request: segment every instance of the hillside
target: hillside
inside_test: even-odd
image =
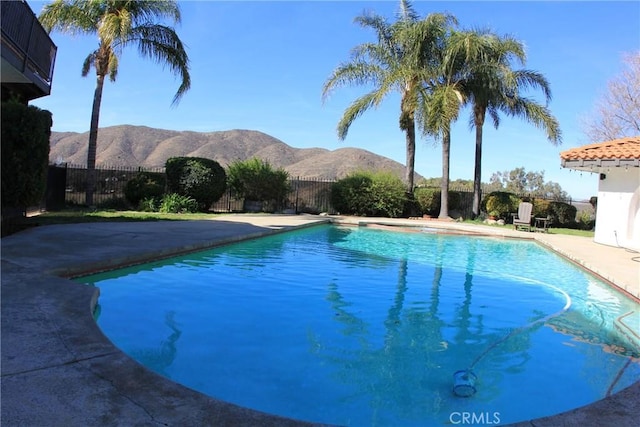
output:
[[[275,138],[261,132],[249,130],[236,130],[212,132],[171,131],[140,126],[122,125],[99,129],[96,166],[162,167],[168,158],[178,156],[195,156],[213,159],[225,166],[236,160],[244,160],[255,157],[266,160],[274,166],[283,168],[295,177],[326,179],[334,179],[343,177],[355,170],[384,170],[392,172],[400,177],[404,177],[404,166],[398,162],[362,149],[352,148],[341,148],[333,151],[321,148],[294,148]],[[82,165],[86,164],[88,133],[52,132],[50,154],[50,161]],[[416,179],[422,178],[416,174]]]

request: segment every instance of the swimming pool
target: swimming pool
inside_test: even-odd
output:
[[[437,425],[454,423],[464,413],[504,423],[552,414],[589,403],[639,380],[638,349],[626,338],[616,318],[638,309],[637,305],[571,264],[531,242],[325,226],[283,234],[146,265],[78,279],[101,287],[98,324],[119,348],[158,373],[217,398],[272,413],[319,422],[356,425]],[[476,394],[465,399],[452,394],[455,372],[474,364]],[[572,302],[567,311],[561,311],[567,304],[566,292]],[[560,312],[542,324],[536,321]]]

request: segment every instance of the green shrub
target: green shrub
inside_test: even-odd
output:
[[[595,219],[593,214],[586,210],[582,210],[577,213],[576,220],[579,228],[583,230],[595,230]]]
[[[414,190],[414,196],[419,205],[421,212],[428,215],[434,216],[438,214],[440,210],[441,198],[441,194],[440,190],[435,188],[431,188],[419,187]]]
[[[138,205],[138,210],[144,212],[155,212],[159,211],[159,209],[160,199],[159,199],[155,197],[148,197],[141,200]]]
[[[166,166],[167,184],[168,192],[175,193],[193,198],[197,203],[199,211],[207,211],[214,202],[220,199],[225,192],[227,179],[225,171],[219,163],[211,159],[196,157],[176,157],[167,159]]]
[[[166,182],[166,178],[164,174],[141,171],[134,177],[125,184],[124,193],[126,199],[134,206],[138,206],[142,200],[150,198],[160,199],[165,192]]]
[[[481,203],[484,211],[503,219],[508,219],[511,213],[517,212],[521,199],[514,194],[506,192],[497,191],[489,194],[485,197]]]
[[[1,103],[1,122],[0,126],[1,134],[1,204],[3,208],[23,208],[39,204],[45,194],[48,166],[49,144],[52,122],[51,112],[32,106],[27,106],[14,101],[9,101]]]
[[[553,226],[560,227],[575,228],[577,227],[576,220],[577,209],[576,207],[564,202],[553,201],[549,203],[549,209],[548,213],[551,218],[550,224]]]
[[[228,167],[228,183],[230,188],[235,192],[237,196],[246,200],[260,202],[269,202],[273,204],[273,209],[281,205],[285,200],[290,190],[288,180],[289,176],[288,172],[281,168],[274,168],[266,161],[256,158],[252,158],[244,161],[238,161],[231,163]]]
[[[543,199],[533,199],[532,203],[533,203],[532,215],[535,217],[546,218],[550,214],[549,207],[550,201]]]
[[[365,173],[354,173],[333,183],[331,189],[331,204],[337,212],[344,214],[349,214],[365,216],[368,211],[369,191],[372,180],[371,174]]]
[[[331,203],[336,210],[343,214],[350,214],[362,216],[375,216],[396,217],[402,214],[407,199],[403,182],[399,178],[388,172],[356,172],[334,183],[331,192]]]
[[[160,203],[159,212],[164,213],[190,213],[197,212],[199,208],[199,205],[196,200],[188,196],[181,195],[176,193],[170,193],[164,195]]]
[[[441,207],[441,189],[420,187],[415,189],[414,196],[420,207],[422,213],[432,216],[436,216],[440,213]],[[459,208],[461,203],[461,196],[460,192],[454,191],[449,191],[448,198],[448,206],[449,210],[454,210]]]

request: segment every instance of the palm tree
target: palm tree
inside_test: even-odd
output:
[[[528,89],[540,89],[544,94],[547,104],[551,99],[550,85],[542,74],[529,70],[512,70],[511,65],[512,60],[516,60],[523,65],[527,62],[523,44],[519,41],[507,36],[501,37],[486,31],[468,31],[460,34],[460,46],[475,46],[480,54],[471,57],[477,62],[467,64],[463,83],[466,100],[472,107],[470,123],[475,129],[475,158],[473,216],[476,217],[480,212],[481,168],[483,128],[487,112],[491,118],[496,130],[500,124],[499,112],[523,118],[537,127],[546,131],[548,140],[554,144],[561,144],[561,134],[558,122],[550,112],[546,105],[541,105],[532,99],[522,96],[521,91]]]
[[[190,78],[187,53],[181,41],[173,28],[153,21],[165,19],[172,20],[174,24],[180,22],[180,11],[177,3],[172,0],[140,1],[100,0],[57,0],[44,7],[39,19],[45,29],[50,32],[56,30],[70,34],[97,35],[99,43],[97,49],[89,54],[83,63],[82,76],[86,77],[93,66],[97,77],[92,109],[87,160],[88,175],[87,179],[86,204],[92,205],[95,186],[95,165],[100,108],[105,76],[109,75],[111,82],[115,81],[117,75],[120,55],[125,47],[136,45],[141,56],[150,58],[169,67],[174,74],[181,76],[181,83],[174,97],[172,105],[175,105],[190,87]]]
[[[416,116],[424,111],[418,106],[422,103],[421,98],[425,93],[422,89],[422,84],[432,70],[429,64],[430,56],[437,48],[448,28],[456,20],[453,16],[446,14],[431,14],[421,21],[408,0],[401,0],[398,20],[390,25],[384,17],[373,14],[356,17],[355,21],[364,27],[372,28],[377,34],[377,43],[365,43],[354,47],[351,62],[341,63],[323,85],[323,100],[337,87],[349,85],[373,85],[373,90],[355,100],[345,111],[337,127],[338,136],[342,141],[346,138],[349,128],[355,119],[372,107],[377,107],[386,96],[394,91],[399,92],[401,97],[399,127],[405,133],[406,147],[406,170],[405,181],[408,193],[412,193],[414,180]],[[417,124],[421,126],[424,121],[420,119]]]
[[[424,121],[423,128],[426,134],[431,135],[442,141],[442,169],[441,192],[441,206],[439,218],[449,218],[448,200],[449,188],[449,176],[451,133],[451,124],[457,120],[460,109],[466,101],[464,86],[465,69],[469,64],[477,61],[476,57],[482,53],[473,46],[465,46],[460,43],[460,32],[451,29],[445,36],[434,55],[430,77],[424,80],[422,90],[427,93],[421,98],[423,102],[420,107],[423,112],[422,117]]]

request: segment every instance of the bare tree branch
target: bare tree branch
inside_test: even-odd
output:
[[[597,102],[592,112],[582,122],[583,132],[591,142],[600,142],[630,136],[640,135],[640,51],[623,55],[623,63],[624,67],[621,73],[615,76],[607,85],[607,90]]]

